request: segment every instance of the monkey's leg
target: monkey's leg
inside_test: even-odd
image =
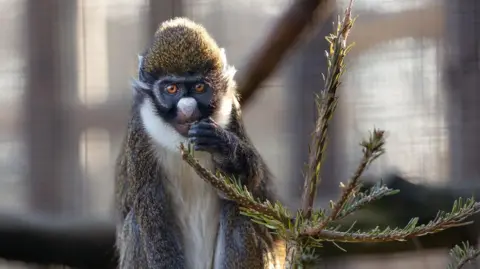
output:
[[[263,269],[267,267],[264,258],[267,253],[267,248],[265,244],[254,225],[247,217],[240,214],[240,211],[236,203],[232,201],[222,200],[219,231],[218,236],[216,253],[215,258],[215,269]]]
[[[161,185],[157,184],[150,184],[144,187],[139,193],[134,205],[135,219],[138,224],[139,230],[140,240],[142,244],[146,259],[147,266],[143,266],[140,268],[159,269],[167,268],[176,269],[185,269],[185,262],[181,237],[175,222],[175,217],[168,206],[167,200],[163,189]]]

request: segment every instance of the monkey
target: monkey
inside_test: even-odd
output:
[[[132,79],[133,99],[125,137],[117,158],[115,173],[115,203],[118,214],[116,248],[118,253],[120,269],[148,268],[153,269],[167,268],[230,269],[253,269],[270,267],[275,239],[267,228],[255,223],[240,213],[239,205],[217,191],[200,177],[180,156],[179,143],[192,143],[195,156],[204,167],[235,178],[251,192],[255,198],[261,201],[276,201],[276,193],[271,172],[246,133],[234,77],[236,69],[227,62],[225,50],[221,48],[203,26],[187,18],[178,17],[162,22],[154,35],[152,43],[138,57],[138,78]]]

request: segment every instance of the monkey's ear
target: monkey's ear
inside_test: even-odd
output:
[[[222,63],[223,68],[225,69],[228,65],[225,49],[224,48],[220,48],[220,55]]]
[[[132,79],[131,82],[132,89],[133,91],[133,95],[144,95],[148,92],[152,90],[151,89],[150,85],[147,84],[136,79]]]
[[[223,68],[223,74],[231,79],[233,79],[234,76],[237,70],[233,66],[229,65],[227,60],[226,53],[224,48],[220,48],[220,51]]]
[[[139,54],[137,55],[138,63],[138,72],[140,72],[140,70],[143,60],[144,56]]]

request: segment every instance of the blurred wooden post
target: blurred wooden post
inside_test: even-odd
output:
[[[29,194],[30,202],[33,209],[45,213],[53,214],[73,210],[78,206],[83,190],[74,184],[79,183],[78,140],[72,129],[71,114],[69,103],[73,101],[71,97],[75,94],[77,83],[75,74],[76,68],[76,14],[77,2],[63,0],[27,1],[26,29],[27,59],[27,83],[25,100],[26,118],[26,140],[29,164],[28,180],[30,189]]]
[[[445,35],[446,55],[446,70],[445,74],[446,80],[447,100],[449,108],[449,116],[448,121],[450,133],[450,178],[457,180],[471,180],[478,179],[480,175],[480,141],[478,137],[480,133],[480,46],[480,2],[476,0],[453,1],[447,0],[445,4],[445,13],[447,20]]]

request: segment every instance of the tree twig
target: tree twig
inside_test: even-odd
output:
[[[351,17],[352,6],[354,1],[350,0],[349,5],[345,11],[345,15],[342,21],[338,22],[337,31],[335,35],[330,36],[329,40],[330,44],[330,49],[327,53],[328,65],[328,72],[325,78],[325,86],[317,103],[319,111],[319,115],[317,120],[310,150],[308,169],[304,183],[304,189],[302,197],[302,208],[303,214],[306,219],[310,218],[316,194],[317,186],[319,182],[321,163],[323,159],[326,148],[327,140],[327,134],[329,122],[333,115],[337,104],[337,90],[340,84],[340,78],[343,72],[343,61],[348,51],[348,47],[346,41],[350,30],[353,25],[353,21]]]
[[[252,195],[248,193],[248,190],[244,189],[240,191],[227,182],[229,179],[223,176],[218,177],[208,170],[200,165],[200,164],[193,156],[188,148],[186,148],[184,144],[180,144],[180,148],[182,159],[188,163],[202,179],[213,186],[216,190],[220,191],[228,198],[236,201],[243,207],[247,208],[252,211],[254,211],[278,221],[287,226],[291,219],[288,215],[282,214],[275,210],[273,210],[269,200],[264,203],[255,200]]]
[[[380,156],[384,151],[383,147],[385,143],[384,136],[384,131],[380,130],[374,130],[368,141],[362,142],[363,150],[363,157],[353,176],[349,182],[348,185],[343,188],[342,193],[340,198],[337,202],[333,204],[332,210],[328,217],[320,223],[317,227],[311,230],[319,232],[324,229],[327,225],[336,220],[341,214],[349,198],[357,189],[359,185],[359,180],[363,173],[371,162]]]
[[[480,250],[474,248],[470,246],[471,245],[467,242],[468,243],[463,243],[462,246],[457,245],[450,251],[450,255],[453,260],[450,264],[449,263],[448,269],[459,269],[463,268],[466,264],[471,262],[478,258],[480,255]]]
[[[425,225],[418,225],[418,218],[413,219],[402,229],[396,228],[392,229],[388,227],[383,230],[377,227],[371,231],[363,232],[345,232],[334,230],[311,228],[307,228],[300,235],[309,236],[327,241],[344,242],[378,242],[401,241],[445,230],[449,228],[462,226],[470,224],[472,223],[463,221],[474,214],[479,212],[480,208],[480,203],[476,203],[474,199],[469,199],[465,202],[460,198],[454,202],[451,212],[447,213],[443,212],[439,212],[436,218]]]

